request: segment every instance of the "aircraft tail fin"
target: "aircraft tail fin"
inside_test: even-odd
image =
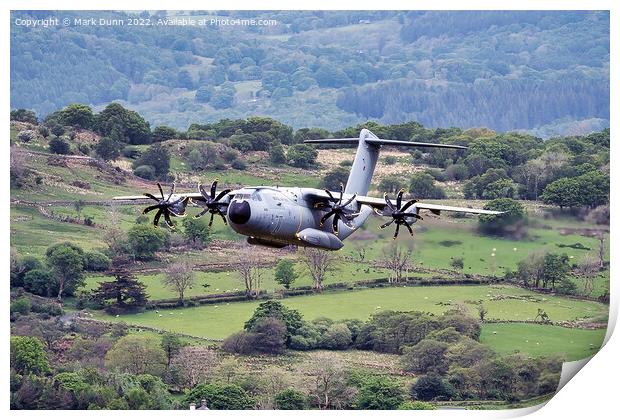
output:
[[[304,141],[304,143],[317,144],[337,144],[352,145],[357,144],[357,151],[349,176],[345,189],[345,193],[352,194],[366,195],[369,189],[372,177],[378,158],[380,148],[382,145],[391,146],[446,148],[453,149],[467,149],[463,146],[404,141],[380,139],[369,130],[362,128],[359,138],[317,139]]]

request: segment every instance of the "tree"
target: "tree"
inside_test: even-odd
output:
[[[208,85],[204,85],[204,86],[199,87],[197,91],[196,90],[195,99],[196,101],[202,103],[208,103],[211,99],[215,91],[215,90],[212,86]]]
[[[275,318],[283,322],[286,328],[288,336],[287,339],[292,335],[293,335],[302,327],[303,323],[301,314],[296,310],[289,309],[277,301],[270,300],[259,304],[252,316],[244,325],[244,329],[247,331],[252,331],[255,325],[260,319],[267,318]]]
[[[209,243],[211,239],[211,232],[207,223],[204,218],[185,218],[182,223],[184,229],[184,233],[187,238],[193,245],[197,247],[201,247]]]
[[[479,316],[480,322],[484,322],[486,316],[488,312],[488,310],[481,304],[477,306],[477,311]]]
[[[397,243],[392,243],[384,249],[382,259],[377,262],[377,266],[386,268],[390,270],[389,283],[399,283],[408,276],[408,272],[412,268],[411,259],[413,252],[412,246],[406,247],[401,246]]]
[[[42,374],[47,373],[50,369],[49,363],[47,357],[43,344],[40,340],[34,337],[12,336],[10,339],[10,366],[21,374],[29,374],[27,373]]]
[[[184,306],[184,295],[187,289],[190,289],[195,283],[195,277],[192,264],[188,260],[184,260],[169,265],[166,271],[164,278],[162,279],[162,283],[168,288],[178,294],[180,304]]]
[[[271,163],[276,164],[281,164],[286,163],[287,159],[283,148],[281,143],[280,142],[276,142],[271,145],[270,150],[270,159]]]
[[[288,388],[276,394],[274,398],[275,402],[276,409],[281,410],[302,410],[306,409],[306,396],[300,392],[296,390]]]
[[[373,377],[367,380],[363,383],[355,400],[355,408],[365,410],[390,410],[397,409],[405,400],[403,390],[399,384],[387,377],[379,376],[381,377]]]
[[[58,293],[57,298],[60,303],[64,295],[66,291],[72,294],[75,289],[83,284],[84,280],[84,255],[81,248],[69,242],[62,243],[50,246],[46,251],[46,257],[47,263],[54,273],[58,284]]]
[[[105,310],[110,313],[115,314],[138,310],[146,306],[148,299],[146,292],[146,286],[142,283],[138,281],[136,277],[125,271],[120,271],[115,274],[115,281],[99,282],[99,287],[92,292],[91,299],[100,305],[104,306]]]
[[[105,360],[105,364],[108,369],[129,373],[134,375],[147,374],[158,376],[162,374],[166,366],[166,356],[163,349],[155,339],[148,337],[129,335],[120,338],[112,348],[107,352]]]
[[[162,336],[161,346],[164,351],[166,355],[167,361],[167,367],[169,368],[172,360],[179,352],[182,348],[186,346],[186,343],[181,340],[177,335],[171,333],[167,333]]]
[[[286,157],[288,164],[292,166],[306,169],[310,167],[315,163],[318,156],[318,153],[314,147],[308,144],[295,144],[288,149]]]
[[[153,129],[151,138],[153,142],[159,142],[177,138],[179,137],[179,133],[173,128],[167,126],[158,126]]]
[[[159,143],[156,143],[148,148],[134,163],[132,167],[137,168],[141,166],[147,165],[152,167],[157,177],[163,178],[168,174],[170,166],[170,154],[168,150]]]
[[[555,285],[563,280],[570,270],[569,259],[568,254],[563,254],[547,253],[544,258],[543,273],[543,287],[547,288],[550,283],[552,289],[555,289]]]
[[[70,152],[70,145],[64,140],[58,137],[56,137],[49,141],[48,146],[49,146],[49,150],[53,153],[63,155],[68,155]]]
[[[182,379],[182,385],[191,388],[200,383],[203,383],[213,376],[216,367],[219,361],[218,353],[211,349],[204,347],[190,346],[184,345],[177,350],[173,356],[170,366],[178,371]]]
[[[349,407],[354,398],[355,390],[347,384],[345,372],[342,363],[327,355],[320,355],[313,360],[306,373],[309,381],[309,396],[314,405],[320,409],[345,409]]]
[[[298,274],[294,271],[294,264],[292,260],[284,259],[279,261],[275,269],[275,279],[278,284],[282,285],[285,289],[289,289],[291,284],[298,278]]]
[[[410,392],[412,398],[427,401],[438,399],[449,399],[453,394],[453,390],[450,385],[443,380],[442,377],[432,372],[431,374],[418,377],[417,381],[412,384]]]
[[[111,136],[115,131],[119,141],[126,142],[132,144],[148,144],[151,140],[151,132],[149,124],[137,112],[128,110],[118,103],[111,103],[95,117],[94,129],[104,136]]]
[[[446,372],[448,367],[444,356],[448,348],[446,343],[430,339],[424,339],[412,347],[405,350],[401,359],[401,363],[404,369],[411,372],[424,374],[432,372],[442,374]]]
[[[257,256],[247,249],[245,249],[239,253],[238,262],[236,266],[236,270],[240,278],[244,283],[246,295],[253,298],[259,298],[262,276],[264,270]]]
[[[274,317],[262,317],[255,322],[250,330],[254,335],[254,348],[257,352],[269,354],[282,354],[285,352],[287,339],[287,327],[281,319]]]
[[[352,343],[352,335],[351,331],[346,324],[342,323],[334,324],[328,327],[323,334],[320,344],[321,344],[321,347],[334,350],[343,350],[348,348]]]
[[[153,259],[155,252],[159,250],[166,243],[166,234],[160,229],[150,224],[135,224],[129,231],[127,236],[129,244],[137,259],[148,260]]]
[[[97,272],[106,271],[110,267],[111,261],[106,255],[95,251],[90,252],[84,252],[84,266],[85,270],[92,271],[99,271]]]
[[[546,186],[541,196],[543,202],[556,205],[561,208],[570,207],[587,206],[591,208],[608,203],[609,197],[609,175],[596,170],[578,176],[569,178],[561,178],[553,182]]]
[[[322,182],[322,186],[327,189],[331,191],[335,191],[339,190],[341,184],[346,185],[349,175],[349,171],[345,168],[339,166],[332,170],[327,173],[324,177]]]
[[[445,198],[445,193],[441,187],[435,184],[433,176],[427,173],[420,173],[413,176],[410,181],[409,191],[415,198],[440,199]]]
[[[483,208],[486,210],[492,210],[504,212],[502,214],[492,215],[479,215],[479,229],[484,233],[496,235],[502,235],[518,233],[520,229],[525,216],[525,212],[523,206],[518,202],[509,198],[500,198],[488,202]]]
[[[94,120],[94,115],[90,106],[81,104],[74,103],[67,106],[59,112],[59,120],[63,125],[68,126],[79,127],[85,129],[89,129],[92,127]]]
[[[200,384],[191,389],[184,400],[186,404],[195,403],[205,400],[207,407],[211,409],[220,410],[244,410],[253,409],[255,404],[254,400],[242,388],[235,384],[223,384],[211,383],[209,384]]]
[[[34,269],[27,272],[23,278],[23,286],[26,291],[41,296],[50,297],[58,293],[58,283],[54,274],[47,269]]]
[[[102,137],[97,144],[95,148],[96,154],[104,160],[109,161],[117,159],[120,155],[121,151],[121,144],[115,140],[110,137]]]
[[[313,286],[317,291],[321,292],[323,288],[322,284],[325,278],[326,274],[334,269],[336,258],[328,251],[317,248],[306,248],[301,252],[302,260],[307,268],[313,280]]]
[[[38,123],[37,117],[34,111],[24,109],[20,108],[21,109],[10,110],[10,121],[17,121],[29,123],[37,125]]]

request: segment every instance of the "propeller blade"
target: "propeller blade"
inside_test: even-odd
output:
[[[332,209],[321,218],[320,222],[320,226],[324,226],[323,225],[327,219],[336,213],[335,210]]]
[[[344,191],[344,187],[343,183],[340,183],[340,197],[338,202],[339,204],[342,203]]]
[[[393,219],[388,222],[380,226],[380,229],[384,229],[393,223],[394,223],[394,219]]]
[[[415,236],[414,235],[413,231],[410,225],[407,221],[402,222],[404,223],[408,230],[411,236]]]
[[[396,210],[396,209],[389,198],[387,194],[388,193],[384,193],[384,198],[386,203],[388,207],[392,212]]]
[[[170,218],[170,213],[167,211],[163,211],[165,222],[170,229],[175,229],[175,227],[171,219]]]
[[[342,206],[344,207],[348,206],[356,197],[357,194],[355,194]]]
[[[214,214],[215,213],[211,212],[210,219],[208,226],[208,228],[211,228],[212,224],[213,224]]]
[[[158,202],[161,200],[157,198],[153,195],[149,193],[144,193],[143,195]]]
[[[163,212],[163,210],[161,207],[158,212],[156,214],[153,221],[154,226],[159,226],[159,221],[161,216]]]
[[[173,182],[171,186],[170,193],[167,198],[166,201],[169,201],[174,193],[175,187],[175,183]]]
[[[411,205],[415,204],[418,200],[413,199],[409,201],[400,209],[403,211],[403,212],[408,209]]]
[[[340,217],[338,213],[337,212],[334,216],[332,224],[333,232],[336,236],[337,236],[339,232],[338,229],[338,224]]]
[[[336,200],[329,190],[325,189],[325,191],[328,195],[330,197],[330,201],[337,202],[337,198]]]
[[[158,205],[153,205],[148,207],[144,209],[142,213],[145,214],[146,214],[155,209],[160,208],[160,207],[159,203]]]
[[[205,200],[207,202],[211,201],[210,200],[210,198],[205,189],[203,185],[201,184],[199,184],[198,188],[201,195]]]
[[[404,189],[400,189],[397,196],[396,203],[396,208],[400,210],[402,202],[402,198],[404,193]]]
[[[208,212],[210,211],[208,210],[210,209],[206,208],[205,209],[193,217],[197,219],[203,216]],[[212,217],[211,218],[212,220]]]
[[[211,186],[211,190],[210,191],[211,195],[211,199],[214,199],[218,182],[218,181],[217,177],[213,182]]]
[[[394,241],[397,238],[399,231],[400,224],[398,223],[397,222],[395,232],[393,238]]]
[[[221,217],[225,225],[229,224],[227,222],[227,221],[226,217],[219,208],[218,210],[217,208],[217,212]]]
[[[158,182],[157,181],[157,185],[161,195],[163,201],[164,199],[165,201],[165,197],[163,191],[163,190],[160,183]]]
[[[214,201],[216,202],[220,200],[223,197],[232,191],[231,189],[227,189],[225,190],[224,190],[218,194]]]

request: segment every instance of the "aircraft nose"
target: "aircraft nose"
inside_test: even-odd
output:
[[[249,221],[251,215],[250,204],[246,201],[240,202],[232,202],[228,211],[228,215],[231,221],[236,224],[244,224]]]

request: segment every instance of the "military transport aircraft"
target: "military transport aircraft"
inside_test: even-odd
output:
[[[173,183],[170,193],[166,195],[158,182],[160,197],[147,193],[141,196],[129,196],[115,197],[114,200],[143,200],[147,197],[157,203],[143,209],[145,214],[155,210],[154,225],[158,225],[162,215],[168,227],[174,227],[171,217],[183,217],[188,204],[204,207],[197,217],[210,213],[210,227],[216,214],[240,234],[247,236],[247,243],[280,248],[289,245],[337,250],[343,247],[343,241],[360,227],[372,212],[390,219],[381,228],[395,224],[394,240],[397,236],[402,225],[413,235],[412,224],[422,219],[419,211],[426,210],[438,215],[442,210],[478,214],[502,214],[496,211],[439,205],[411,199],[403,203],[403,189],[398,193],[394,202],[385,194],[383,199],[367,196],[381,146],[466,149],[462,146],[380,139],[367,129],[363,129],[358,138],[308,140],[304,143],[312,143],[357,145],[356,155],[346,184],[337,192],[312,188],[298,187],[249,186],[234,190],[226,189],[217,193],[217,180],[212,183],[209,192],[200,184],[196,193],[177,193]]]

